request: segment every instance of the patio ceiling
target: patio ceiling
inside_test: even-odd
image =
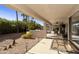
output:
[[[75,7],[77,5],[71,4],[15,4],[13,5],[5,5],[7,6],[22,12],[25,14],[32,16],[36,18],[38,18],[47,22],[51,23],[52,24],[56,22],[57,21],[65,21],[63,22],[67,21],[67,18],[71,16],[72,12],[72,11]]]

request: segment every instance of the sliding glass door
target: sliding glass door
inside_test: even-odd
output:
[[[71,21],[71,40],[78,48],[79,46],[79,11],[77,12],[72,16]]]

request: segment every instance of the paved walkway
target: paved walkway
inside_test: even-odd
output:
[[[56,50],[51,49],[52,40],[54,39],[42,39],[41,41],[30,50],[25,54],[58,54],[58,51]],[[62,53],[61,51],[60,53]]]
[[[65,47],[63,48],[63,46],[58,47],[59,50],[50,48],[52,47],[52,44],[54,39],[47,39],[46,38],[41,40],[39,43],[35,45],[32,49],[31,49],[26,54],[68,54],[66,51],[65,52],[62,52],[61,50],[65,50]],[[72,50],[69,44],[66,45],[67,46],[68,51],[71,51]],[[54,36],[57,36],[53,34],[47,34],[47,37],[52,37],[52,35]],[[55,41],[54,46],[56,46],[57,44]],[[60,41],[59,41],[60,44]],[[59,51],[60,50],[60,51]]]

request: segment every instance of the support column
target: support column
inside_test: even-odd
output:
[[[72,23],[72,17],[70,17],[68,23],[68,40],[71,40],[73,38],[71,37],[72,33],[71,31],[72,27],[71,29]]]

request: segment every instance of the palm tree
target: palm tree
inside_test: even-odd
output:
[[[25,15],[23,14],[20,15],[24,17],[22,18],[25,19]]]
[[[23,21],[25,22],[27,26],[25,27],[26,31],[28,30],[28,26],[29,22],[28,23],[29,17],[29,16],[22,13],[21,16],[23,16]]]
[[[21,14],[22,17],[23,15],[23,21],[26,21],[27,22],[29,16],[25,15],[26,14]]]
[[[18,21],[18,12],[16,10],[16,14],[17,26],[17,33],[19,33]]]

